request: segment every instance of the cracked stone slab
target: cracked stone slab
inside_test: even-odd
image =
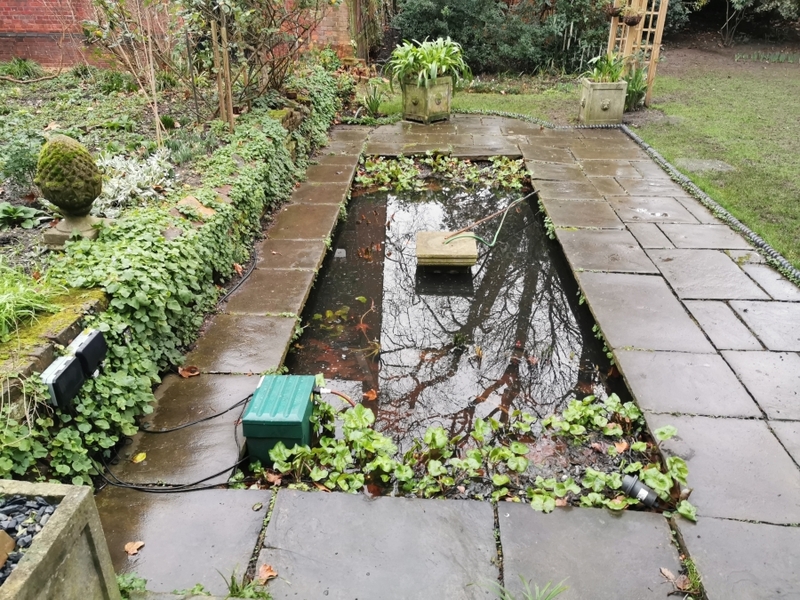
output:
[[[246,283],[232,294],[225,303],[223,309],[225,313],[252,315],[279,314],[289,313],[299,315],[302,311],[304,305],[317,274],[310,270],[255,269]]]
[[[271,496],[271,492],[260,490],[205,490],[201,492],[154,494],[109,486],[95,497],[116,572],[134,573],[146,579],[148,591],[163,592],[191,588],[200,582],[212,593],[224,596],[229,590],[217,570],[228,578],[235,571],[240,576],[246,571],[250,557],[257,541]],[[146,542],[137,555],[128,557],[124,549],[125,544],[137,540]],[[258,511],[252,508],[257,504],[263,505]]]
[[[661,277],[627,274],[582,272],[576,274],[579,284],[602,331],[610,348],[617,348],[711,353],[715,351],[708,342],[702,332],[691,319]]]
[[[780,441],[792,457],[796,463],[800,464],[800,421],[771,421],[770,426]]]
[[[697,219],[681,204],[675,198],[664,197],[609,196],[607,199],[623,221],[628,222],[679,223],[698,223]]]
[[[702,577],[703,586],[709,598],[729,600],[773,600],[777,598],[797,598],[800,587],[800,528],[709,518],[704,518],[693,524],[681,519],[679,526],[684,542]]]
[[[536,187],[539,190],[541,198],[582,200],[603,200],[602,196],[593,185],[587,181],[581,182],[567,182],[545,181],[538,181]]]
[[[647,253],[681,299],[718,299],[722,300],[745,299],[770,299],[724,252],[714,250],[673,249],[669,250],[649,249]]]
[[[520,144],[519,148],[525,160],[534,160],[555,163],[572,164],[576,161],[567,148],[557,148],[544,145],[534,144]]]
[[[281,366],[289,344],[294,334],[296,322],[294,318],[220,314],[213,317],[210,325],[198,342],[194,350],[187,355],[185,364],[196,366],[203,372],[259,374]]]
[[[729,307],[726,303],[719,301],[685,301],[685,305],[711,340],[715,347],[720,350],[763,350],[762,345]]]
[[[286,269],[305,269],[316,271],[321,267],[327,249],[323,240],[280,240],[266,239],[258,245],[258,255],[257,268]]]
[[[331,204],[309,205],[292,204],[287,206],[276,215],[275,220],[268,230],[268,238],[277,240],[294,239],[304,240],[313,239],[325,240],[331,233],[338,219],[340,210],[338,205]]]
[[[349,189],[349,183],[334,183],[322,184],[308,182],[304,183],[292,193],[290,201],[295,204],[333,204],[340,205],[346,200],[346,196]]]
[[[586,182],[586,177],[578,164],[566,164],[552,163],[532,160],[526,162],[526,166],[531,175],[531,180],[548,180],[566,182]]]
[[[167,376],[155,392],[156,401],[154,412],[144,418],[140,432],[133,439],[133,443],[122,449],[120,466],[111,468],[119,479],[140,484],[160,481],[183,484],[189,484],[219,473],[204,483],[209,484],[226,484],[240,456],[241,451],[233,431],[238,428],[239,443],[243,443],[240,425],[236,424],[241,410],[236,410],[193,426],[162,434],[148,433],[146,431],[167,429],[220,413],[254,392],[258,382],[258,377],[243,375],[201,375],[185,379],[173,374]],[[135,464],[128,460],[139,453],[146,453],[145,460]]]
[[[658,270],[629,232],[625,230],[574,230],[556,229],[556,235],[573,270],[601,271],[608,272],[648,273],[657,274]]]
[[[741,264],[741,268],[754,280],[774,299],[784,301],[800,302],[800,288],[784,277],[777,271],[768,265],[758,264],[746,264]]]
[[[375,598],[398,600],[415,598],[468,599],[493,597],[489,590],[477,585],[497,580],[493,509],[489,503],[456,500],[448,501],[381,497],[371,500],[361,494],[321,493],[280,490],[257,565],[270,564],[279,576],[269,584],[269,591],[276,600],[292,598],[325,598],[345,600]]]
[[[753,302],[735,301],[730,303],[732,307],[769,350],[800,352],[800,303],[770,302]]]
[[[662,224],[660,228],[672,242],[676,248],[703,249],[752,249],[751,245],[741,236],[726,225],[704,224]]]
[[[615,354],[616,362],[640,408],[646,411],[732,417],[761,418],[761,412],[725,361],[718,354],[700,354],[669,352],[648,352],[617,350]]]
[[[726,351],[722,354],[770,419],[791,419],[800,420],[800,356],[794,353]]]
[[[615,512],[594,508],[558,508],[550,514],[538,513],[525,504],[499,503],[498,508],[500,535],[503,551],[504,578],[506,587],[516,598],[522,598],[523,587],[519,576],[542,587],[547,582],[557,583],[566,580],[567,591],[559,595],[559,600],[604,600],[664,598],[665,591],[660,569],[665,567],[675,573],[679,570],[678,553],[672,542],[668,521],[658,514],[631,511]]]
[[[619,177],[632,178],[641,177],[641,175],[632,165],[630,161],[620,160],[589,160],[581,163],[582,168],[586,174],[591,177]]]
[[[800,471],[763,421],[696,416],[656,415],[648,412],[646,419],[651,429],[671,425],[677,428],[677,436],[662,443],[666,456],[676,455],[686,460],[689,470],[689,483],[694,489],[690,501],[697,507],[699,518],[714,517],[788,524],[800,522]]]
[[[590,182],[598,191],[602,196],[613,196],[624,195],[625,191],[617,182],[614,178],[606,177],[588,177]]]
[[[655,223],[628,223],[627,228],[634,236],[643,248],[670,248],[675,247],[663,233]]]
[[[541,201],[545,208],[548,216],[555,227],[577,227],[622,229],[624,225],[610,206],[605,201],[584,201],[549,199],[542,199]]]

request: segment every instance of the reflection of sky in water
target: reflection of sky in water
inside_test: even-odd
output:
[[[382,309],[380,387],[377,427],[400,440],[408,435],[420,436],[428,426],[440,424],[453,434],[470,432],[473,418],[490,414],[501,419],[505,410],[520,409],[544,416],[572,395],[582,363],[592,362],[586,352],[597,352],[597,344],[585,342],[572,308],[562,287],[556,267],[548,253],[548,241],[532,210],[524,203],[509,213],[496,247],[489,249],[479,243],[479,263],[472,269],[473,283],[442,275],[427,275],[424,282],[418,282],[414,242],[417,231],[457,230],[511,203],[519,194],[498,194],[487,190],[477,193],[435,193],[388,195],[387,215],[392,226],[387,230]],[[500,221],[499,217],[475,229],[484,239],[491,239]],[[465,346],[455,347],[454,339],[467,340]]]

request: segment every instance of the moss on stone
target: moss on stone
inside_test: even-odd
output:
[[[93,158],[86,148],[79,142],[65,135],[54,135],[43,147],[39,157],[35,182],[45,198],[63,210],[66,215],[79,217],[87,215],[91,208],[92,203],[102,192],[102,176]]]

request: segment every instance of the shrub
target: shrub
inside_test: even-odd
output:
[[[42,146],[42,139],[37,136],[32,136],[24,133],[14,135],[8,145],[0,151],[0,172],[4,178],[9,179],[13,185],[22,190],[27,190],[33,185],[39,153]]]
[[[12,58],[12,60],[5,63],[0,63],[0,75],[20,80],[28,80],[43,76],[43,71],[40,65],[36,62],[30,59]]]

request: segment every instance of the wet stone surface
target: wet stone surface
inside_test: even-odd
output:
[[[628,223],[627,227],[643,248],[671,248],[674,246],[661,230],[657,224],[653,223]]]
[[[663,224],[660,228],[672,242],[676,248],[721,249],[750,249],[751,247],[744,238],[733,231],[726,225]]]
[[[800,576],[800,528],[711,518],[701,518],[695,525],[683,520],[679,525],[687,549],[702,576],[703,585],[709,598],[729,600],[773,600],[777,598],[796,598]]]
[[[714,517],[788,524],[800,522],[800,471],[763,421],[722,418],[697,417],[669,415],[650,415],[648,421],[651,429],[671,425],[677,428],[678,435],[662,444],[666,455],[677,455],[686,460],[692,481],[704,483],[695,486],[690,500],[698,509],[698,518]]]
[[[769,350],[800,352],[800,303],[768,302],[737,302],[731,302],[731,306],[751,329],[761,340]]]
[[[275,220],[268,232],[268,238],[275,240],[283,240],[287,239],[306,240],[325,239],[330,233],[338,219],[339,213],[339,207],[333,204],[315,205],[307,205],[296,204],[287,206],[275,216]]]
[[[246,570],[258,538],[271,496],[270,492],[259,490],[207,490],[196,492],[153,494],[119,488],[106,488],[95,498],[116,572],[134,573],[146,579],[148,591],[161,592],[193,588],[198,582],[213,594],[226,595],[227,587],[220,573],[228,579],[235,570],[239,579]],[[144,545],[136,555],[128,556],[123,547],[130,541],[143,541]]]
[[[761,412],[723,359],[718,354],[699,354],[668,352],[642,352],[618,350],[616,354],[617,363],[641,409],[654,412],[694,414],[714,416],[743,417],[761,417]]]
[[[796,463],[800,464],[800,421],[774,421],[769,423],[778,438],[792,457]]]
[[[602,228],[609,228],[620,229],[624,226],[615,213],[605,201],[583,201],[548,199],[541,199],[548,216],[555,227]]]
[[[660,514],[626,511],[621,513],[589,508],[558,508],[551,514],[537,513],[524,504],[498,503],[498,513],[503,553],[504,578],[507,590],[520,595],[523,590],[520,577],[542,587],[548,582],[556,584],[564,580],[568,590],[558,597],[567,600],[604,600],[665,598],[665,584],[659,570],[664,567],[677,574],[679,570],[677,551],[672,544],[668,523]]]
[[[718,350],[762,350],[763,346],[729,307],[726,303],[719,301],[686,301],[685,305]]]
[[[800,356],[793,353],[771,352],[740,352],[726,351],[723,355],[769,418],[776,419],[791,419],[800,420]]]
[[[700,250],[678,249],[664,250],[650,249],[648,254],[681,299],[769,299],[765,292],[758,287],[725,253],[715,250]]]
[[[666,223],[698,223],[697,219],[681,204],[673,198],[665,197],[644,197],[622,196],[613,196],[608,198],[609,202],[623,221],[636,223],[641,222]]]
[[[257,566],[269,564],[278,572],[278,578],[269,583],[269,591],[276,600],[295,598],[329,598],[333,600],[350,600],[354,598],[379,598],[387,600],[403,600],[411,598],[471,599],[493,597],[491,592],[480,584],[498,580],[493,513],[491,504],[471,501],[441,501],[383,497],[371,500],[362,495],[335,493],[327,494],[282,490],[278,495]]]
[[[757,264],[743,264],[742,269],[754,280],[775,300],[785,301],[800,302],[800,288],[785,278],[773,268],[767,265]]]
[[[624,230],[570,230],[556,229],[556,235],[572,268],[576,270],[657,274],[658,270],[629,232]]]
[[[223,307],[224,312],[232,314],[261,315],[269,314],[274,315],[290,313],[297,314],[301,312],[316,274],[312,271],[271,269],[255,269],[245,285],[232,294]]]
[[[651,350],[666,350],[707,353],[715,351],[661,278],[644,275],[584,272],[577,275],[579,283],[595,314],[610,348],[625,348]]]
[[[21,559],[26,549],[30,547],[34,539],[51,518],[57,507],[41,497],[28,497],[16,495],[0,499],[0,528],[4,533],[3,538],[0,542],[0,587],[14,570]]]
[[[258,247],[258,259],[257,268],[290,269],[303,269],[317,271],[321,265],[327,249],[323,240],[278,240],[266,239]]]

